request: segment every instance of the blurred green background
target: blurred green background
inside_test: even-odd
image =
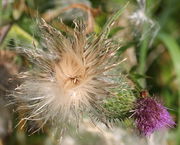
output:
[[[155,95],[158,99],[162,101],[169,110],[176,122],[176,126],[167,134],[165,139],[161,139],[155,144],[160,145],[180,145],[180,129],[179,125],[180,115],[180,43],[180,0],[129,0],[129,4],[112,29],[109,37],[114,39],[122,43],[122,47],[117,53],[123,57],[127,57],[127,61],[122,65],[123,73],[128,74],[129,79],[133,80],[135,84],[149,91],[151,95]],[[7,90],[11,90],[16,86],[18,82],[9,84],[9,78],[21,71],[31,67],[26,58],[11,51],[9,51],[9,47],[15,46],[18,41],[32,45],[39,42],[36,19],[38,17],[42,17],[57,29],[65,31],[67,27],[73,27],[73,20],[77,18],[82,18],[87,24],[87,34],[94,32],[99,33],[107,20],[111,15],[126,4],[128,0],[0,0],[0,145],[53,145],[53,138],[50,134],[50,130],[46,129],[30,136],[26,133],[26,129],[14,128],[18,121],[18,113],[13,113],[13,108],[6,108],[5,106],[8,99],[6,96]],[[80,135],[66,136],[63,142],[64,145],[98,145],[102,144],[113,145],[130,144],[135,145],[134,140],[139,144],[148,144],[144,141],[138,142],[139,138],[135,137],[130,133],[125,133],[129,128],[114,129],[106,132],[107,136],[96,135],[98,131],[85,127],[80,133]],[[61,25],[60,20],[61,18],[67,26]],[[166,136],[161,133],[156,136]],[[127,141],[122,137],[127,137]]]

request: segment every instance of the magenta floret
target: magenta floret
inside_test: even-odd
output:
[[[163,128],[173,127],[175,124],[175,123],[169,113],[166,108],[154,99],[149,97],[144,97],[146,98],[141,98],[137,100],[136,105],[134,117],[136,122],[137,129],[139,130],[140,134],[147,136],[148,136],[154,132],[155,131],[159,130]]]

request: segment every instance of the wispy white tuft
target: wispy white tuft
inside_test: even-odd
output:
[[[140,35],[141,35],[139,40],[142,41],[146,38],[150,36],[150,40],[149,45],[151,45],[158,32],[160,28],[159,24],[148,15],[146,7],[146,0],[137,0],[138,8],[129,18],[133,26],[135,26],[135,35],[137,35],[139,37],[139,33],[141,33]]]
[[[75,28],[73,33],[64,35],[59,31],[50,26],[42,19],[39,24],[42,41],[41,47],[35,46],[34,48],[18,47],[17,49],[24,53],[34,64],[34,69],[19,74],[19,76],[22,80],[22,84],[17,87],[13,95],[19,103],[18,110],[23,110],[25,116],[22,120],[26,121],[30,120],[41,121],[39,129],[44,126],[49,121],[51,124],[59,122],[64,125],[69,122],[78,124],[84,113],[88,114],[95,111],[94,106],[98,107],[98,102],[108,97],[111,97],[115,94],[111,92],[120,86],[117,82],[120,73],[117,71],[113,71],[121,62],[116,55],[116,52],[120,45],[107,38],[109,27],[113,23],[112,19],[100,35],[93,34],[87,37],[85,33],[85,26],[80,22],[75,22]]]

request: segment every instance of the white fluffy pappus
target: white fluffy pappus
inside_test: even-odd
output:
[[[98,106],[98,102],[106,98],[111,97],[115,94],[111,91],[119,87],[118,83],[115,81],[120,73],[114,73],[118,71],[113,71],[121,62],[116,54],[116,52],[120,46],[119,44],[107,38],[107,33],[108,35],[110,25],[112,25],[112,19],[100,35],[93,34],[89,36],[86,36],[85,31],[86,27],[80,22],[75,22],[75,27],[72,33],[65,35],[48,24],[43,19],[39,23],[40,33],[42,40],[42,48],[36,46],[35,48],[30,48],[18,47],[17,49],[26,54],[33,63],[35,68],[27,72],[20,73],[18,77],[22,79],[22,84],[16,88],[13,94],[18,104],[18,110],[24,110],[24,118],[25,122],[29,120],[41,121],[40,129],[48,122],[53,123],[51,124],[59,122],[64,125],[68,122],[78,124],[84,113],[91,114]]]

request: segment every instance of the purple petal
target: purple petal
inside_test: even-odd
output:
[[[141,98],[137,100],[136,105],[136,107],[134,116],[136,123],[138,131],[139,129],[140,134],[142,134],[146,136],[148,136],[154,132],[155,131],[159,130],[163,128],[172,127],[176,124],[175,123],[172,119],[172,118],[166,108],[155,100],[153,98],[145,97],[146,98]]]

